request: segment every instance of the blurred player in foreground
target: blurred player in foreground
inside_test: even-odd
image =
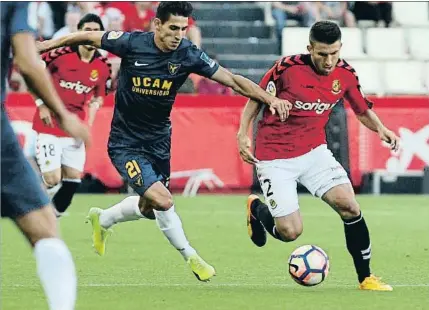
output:
[[[7,117],[4,105],[6,97],[6,78],[10,63],[9,54],[12,46],[15,62],[27,84],[49,107],[54,113],[62,129],[74,137],[89,143],[89,132],[76,116],[68,112],[55,91],[49,76],[40,61],[33,35],[34,30],[27,24],[28,18],[28,2],[1,2],[1,9],[1,103],[2,107],[1,120],[1,217],[8,217],[14,221],[33,247],[37,266],[37,271],[48,300],[49,308],[53,310],[73,310],[76,298],[77,282],[74,263],[71,254],[63,241],[59,239],[54,211],[35,173],[25,158],[20,146]]]
[[[106,85],[110,80],[110,66],[97,50],[91,46],[81,45],[56,49],[43,54],[42,58],[53,79],[54,85],[60,97],[69,111],[76,115],[82,120],[86,119],[85,106],[89,102],[88,115],[88,122],[91,127],[98,109],[103,104],[106,93]],[[33,129],[38,133],[36,145],[36,159],[49,194],[52,196],[52,202],[57,211],[58,217],[69,207],[81,181],[81,176],[84,168],[86,156],[84,143],[80,140],[72,138],[60,128],[55,120],[51,116],[49,109],[39,97],[35,102],[38,107],[33,119]],[[87,14],[78,22],[78,31],[97,31],[104,30],[101,19],[95,14]]]
[[[347,247],[353,259],[361,289],[368,290],[389,291],[393,288],[370,273],[371,244],[368,229],[346,172],[333,156],[327,147],[324,128],[333,107],[346,99],[362,124],[379,135],[381,140],[389,143],[393,151],[398,149],[398,137],[391,131],[386,128],[371,109],[372,105],[365,97],[361,89],[356,72],[352,67],[339,57],[341,46],[341,31],[334,22],[322,21],[314,24],[310,31],[309,54],[296,55],[281,58],[265,75],[260,84],[267,92],[289,101],[293,106],[287,121],[282,124],[265,110],[258,128],[255,146],[255,157],[250,151],[250,140],[247,134],[251,123],[260,110],[261,105],[252,99],[248,102],[243,112],[239,131],[237,136],[240,154],[244,161],[256,165],[257,173],[265,199],[265,204],[255,195],[250,195],[247,202],[247,223],[249,236],[254,243],[260,247],[266,244],[266,231],[276,239],[286,242],[295,241],[303,232],[303,225],[298,203],[297,182],[301,183],[314,195],[321,198],[335,210],[343,220]]]
[[[197,278],[202,281],[209,280],[215,273],[214,268],[205,262],[190,245],[183,230],[181,221],[175,210],[173,199],[168,187],[170,172],[171,125],[170,114],[177,92],[190,73],[195,73],[214,80],[231,88],[243,95],[268,105],[273,114],[277,112],[282,120],[286,119],[288,110],[287,103],[267,93],[257,85],[244,77],[233,74],[221,67],[204,52],[185,38],[188,26],[188,21],[193,9],[190,2],[161,2],[157,9],[155,24],[155,32],[79,32],[55,40],[40,42],[39,49],[43,51],[65,45],[88,44],[108,51],[122,58],[115,101],[115,108],[108,146],[109,156],[117,169],[139,195],[128,197],[116,205],[106,210],[94,208],[89,211],[89,218],[93,226],[93,243],[98,254],[103,255],[105,251],[105,242],[108,235],[107,229],[116,223],[141,219],[156,219],[158,226],[172,245],[180,252]]]

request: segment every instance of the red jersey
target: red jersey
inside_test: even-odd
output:
[[[269,109],[264,107],[263,118],[259,123],[255,146],[255,156],[260,160],[268,160],[292,158],[305,154],[320,145],[326,143],[325,126],[328,121],[330,113],[336,104],[347,100],[356,114],[361,114],[371,107],[372,103],[364,97],[355,70],[343,60],[339,60],[332,73],[326,76],[317,74],[309,54],[282,57],[266,74],[261,81],[260,86],[276,97],[287,100],[292,103],[293,107],[288,118],[285,122],[281,122],[278,114],[272,115]]]
[[[106,84],[110,78],[110,64],[106,63],[106,58],[102,57],[100,53],[96,51],[93,58],[89,63],[83,62],[80,58],[77,48],[66,47],[53,50],[42,55],[42,58],[45,63],[47,68],[50,73],[57,92],[68,110],[77,115],[80,119],[85,120],[86,116],[85,105],[92,97],[106,96]],[[33,128],[36,132],[49,134],[57,136],[69,136],[65,132],[60,129],[55,119],[53,120],[54,128],[45,125],[40,118],[37,109],[33,119]]]

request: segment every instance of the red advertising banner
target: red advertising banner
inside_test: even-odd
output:
[[[398,152],[391,151],[387,144],[382,142],[379,138],[377,134],[364,127],[357,119],[351,110],[347,110],[348,120],[349,153],[350,159],[350,166],[353,182],[356,186],[360,184],[362,174],[379,169],[395,172],[403,172],[411,170],[423,170],[424,166],[429,166],[429,97],[398,97],[396,98],[373,98],[374,102],[374,110],[386,126],[397,134],[401,138],[400,149]]]
[[[236,140],[236,133],[238,129],[241,111],[246,101],[244,97],[234,96],[229,97],[217,96],[178,96],[171,116],[173,125],[172,148],[172,178],[170,184],[171,188],[184,188],[191,178],[197,178],[196,182],[201,182],[209,186],[231,188],[249,188],[252,181],[252,167],[241,160],[237,151]],[[122,180],[116,170],[111,163],[107,153],[107,143],[113,111],[113,103],[112,96],[109,96],[105,106],[98,111],[96,119],[92,129],[93,137],[93,146],[87,150],[87,159],[85,167],[85,172],[92,174],[103,182],[108,187],[117,188],[122,185]],[[31,98],[24,94],[10,94],[7,101],[7,111],[20,140],[24,144],[31,145],[31,139],[34,139],[31,129],[32,121],[36,108]]]
[[[247,99],[237,96],[201,96],[184,95],[178,96],[172,114],[173,133],[172,142],[172,173],[171,188],[187,188],[194,191],[193,183],[204,184],[203,187],[222,187],[232,189],[249,188],[252,182],[252,167],[241,160],[237,151],[235,135],[238,130],[240,115]],[[425,97],[405,97],[401,98],[372,98],[376,104],[374,110],[388,127],[395,131],[402,138],[402,150],[395,155],[381,143],[376,133],[371,132],[358,122],[352,111],[348,110],[348,128],[350,163],[352,179],[355,186],[360,184],[362,174],[377,169],[420,169],[429,164],[429,99]],[[105,104],[99,111],[93,127],[93,146],[87,150],[87,159],[85,170],[99,179],[108,187],[116,188],[122,186],[122,180],[107,155],[107,143],[113,111],[113,96],[109,96]],[[22,143],[28,146],[33,138],[31,123],[36,109],[31,97],[26,94],[9,94],[6,106],[9,115]]]

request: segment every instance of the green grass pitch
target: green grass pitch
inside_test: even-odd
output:
[[[429,196],[358,196],[371,233],[372,243],[372,271],[394,287],[394,292],[366,292],[357,290],[356,277],[351,258],[346,250],[342,224],[337,215],[321,201],[309,196],[301,196],[300,200],[304,223],[304,234],[294,243],[282,243],[270,238],[264,248],[256,248],[248,238],[245,222],[245,196],[201,196],[194,198],[176,197],[176,206],[184,224],[184,228],[191,243],[207,261],[216,267],[217,275],[210,283],[201,283],[196,280],[177,251],[172,248],[157,227],[155,222],[144,220],[115,226],[104,257],[98,257],[91,248],[91,230],[89,224],[84,223],[87,210],[92,206],[106,207],[119,201],[123,196],[107,195],[78,195],[70,209],[70,215],[61,219],[60,224],[62,235],[72,251],[77,267],[79,282],[77,310],[158,309],[166,310],[199,309],[209,310],[214,309],[236,310],[246,309],[299,309],[332,310],[375,309],[380,310],[429,309]],[[18,231],[8,220],[2,220],[1,272],[1,309],[9,310],[18,309],[47,309],[46,302],[35,271],[35,262],[27,244]],[[330,257],[331,267],[330,273],[325,282],[318,286],[310,288],[298,286],[288,275],[286,260],[292,250],[303,244],[315,244],[324,249]]]

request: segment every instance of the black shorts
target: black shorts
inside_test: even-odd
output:
[[[19,144],[14,132],[2,106],[1,117],[1,216],[14,219],[22,216],[36,209],[39,209],[46,205],[50,202],[42,183],[26,159]]]
[[[170,160],[166,159],[162,160],[153,158],[144,154],[140,151],[121,148],[109,148],[108,151],[109,156],[113,164],[123,179],[127,181],[130,186],[141,196],[143,196],[147,189],[160,180],[168,189],[170,175]]]

